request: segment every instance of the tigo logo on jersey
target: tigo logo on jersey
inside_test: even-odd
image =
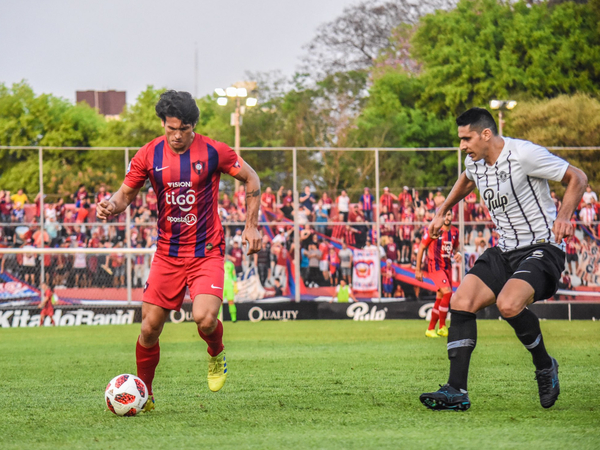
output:
[[[175,195],[175,193],[166,193],[166,200],[167,204],[171,205],[175,205],[179,206],[181,210],[187,212],[191,210],[196,201],[195,192],[193,189],[189,189],[185,194]]]

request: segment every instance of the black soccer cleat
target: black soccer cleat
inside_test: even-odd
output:
[[[444,386],[440,386],[439,390],[435,392],[421,394],[420,401],[428,408],[434,410],[461,411],[467,411],[471,406],[467,391],[462,390],[458,390],[446,383]]]
[[[558,362],[552,357],[552,364],[551,368],[539,370],[535,370],[535,377],[538,383],[538,387],[541,406],[545,408],[549,408],[553,406],[557,399],[560,393],[560,386],[558,376]]]

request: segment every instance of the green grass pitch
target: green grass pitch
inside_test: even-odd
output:
[[[155,381],[156,411],[131,418],[120,418],[108,412],[103,401],[106,382],[119,373],[135,373],[134,347],[140,324],[127,326],[15,329],[0,330],[0,448],[111,448],[115,449],[246,448],[267,449],[324,448],[491,449],[504,448],[583,449],[600,448],[600,322],[544,321],[542,325],[547,346],[560,363],[561,395],[555,406],[547,411],[540,407],[530,356],[515,337],[512,328],[504,322],[479,321],[479,339],[472,361],[470,381],[471,409],[465,413],[428,411],[419,402],[418,395],[446,382],[448,369],[444,339],[425,339],[426,321],[355,322],[351,321],[300,321],[296,322],[224,323],[229,376],[224,389],[212,394],[206,386],[206,350],[192,324],[166,324],[161,340],[161,359]]]

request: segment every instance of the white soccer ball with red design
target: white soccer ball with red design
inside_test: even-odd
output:
[[[129,374],[123,374],[117,376],[110,381],[107,386],[105,392],[105,399],[109,410],[119,416],[134,416],[142,410],[148,399],[148,391],[146,385],[139,377]]]

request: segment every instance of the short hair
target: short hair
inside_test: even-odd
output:
[[[160,98],[155,107],[156,115],[164,122],[167,117],[174,117],[180,120],[185,124],[194,125],[198,123],[200,113],[197,105],[190,93],[183,91],[168,90],[161,94]]]
[[[475,131],[480,134],[486,128],[490,129],[495,137],[498,133],[496,122],[490,112],[483,108],[474,107],[461,114],[456,120],[457,127],[469,125],[471,130]]]

